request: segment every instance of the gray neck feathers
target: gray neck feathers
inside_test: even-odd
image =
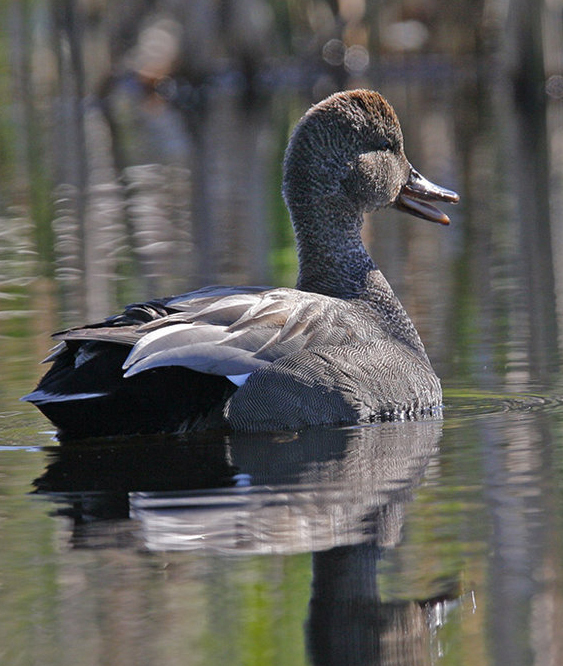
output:
[[[360,298],[366,289],[366,281],[370,271],[375,270],[375,265],[364,246],[360,234],[362,223],[361,213],[349,209],[350,203],[342,200],[338,197],[330,197],[305,205],[291,206],[291,216],[295,231],[299,261],[299,274],[296,287],[300,289],[342,298]]]
[[[284,164],[283,194],[290,213],[296,236],[300,271],[297,285],[299,289],[345,298],[359,297],[364,288],[367,275],[375,266],[363,245],[360,234],[363,218],[359,205],[351,200],[342,185],[351,170],[346,155],[353,154],[350,137],[345,135],[335,121],[331,131],[321,124],[316,116],[311,116],[297,126],[287,149]],[[325,116],[324,122],[331,120]]]

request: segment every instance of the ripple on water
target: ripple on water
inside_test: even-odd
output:
[[[466,418],[485,417],[489,415],[510,412],[527,412],[548,411],[552,413],[559,411],[563,405],[563,396],[544,395],[529,393],[504,393],[458,389],[444,392],[444,416],[446,421],[458,420]]]

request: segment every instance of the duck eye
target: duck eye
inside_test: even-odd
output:
[[[383,151],[387,151],[392,150],[392,145],[390,141],[386,139],[381,142],[379,146],[379,150]]]

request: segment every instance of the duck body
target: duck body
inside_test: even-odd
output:
[[[296,288],[207,287],[191,293],[128,306],[123,313],[95,324],[55,334],[59,344],[47,360],[54,363],[33,392],[22,398],[35,404],[57,427],[62,439],[117,435],[223,429],[253,432],[303,428],[311,425],[365,423],[440,413],[442,391],[414,325],[364,247],[360,237],[364,211],[392,205],[429,220],[448,224],[449,219],[429,202],[436,201],[457,202],[458,196],[423,179],[406,160],[399,123],[391,107],[377,92],[362,90],[335,94],[309,110],[294,130],[284,161],[284,197],[294,224],[299,258],[299,275]]]

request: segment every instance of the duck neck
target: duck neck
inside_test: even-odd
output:
[[[376,267],[364,246],[360,233],[363,222],[361,211],[354,211],[347,201],[345,205],[333,200],[325,201],[323,205],[291,206],[291,216],[296,236],[299,261],[299,273],[296,287],[301,290],[347,299],[361,297],[365,292],[369,275]]]
[[[297,241],[299,260],[299,273],[296,287],[301,290],[344,299],[361,299],[376,313],[380,324],[388,333],[408,346],[422,358],[427,361],[423,344],[412,322],[383,275],[377,268],[364,246],[360,233],[363,221],[361,212],[355,213],[349,205],[327,206],[325,200],[322,205],[302,206],[290,206]]]

